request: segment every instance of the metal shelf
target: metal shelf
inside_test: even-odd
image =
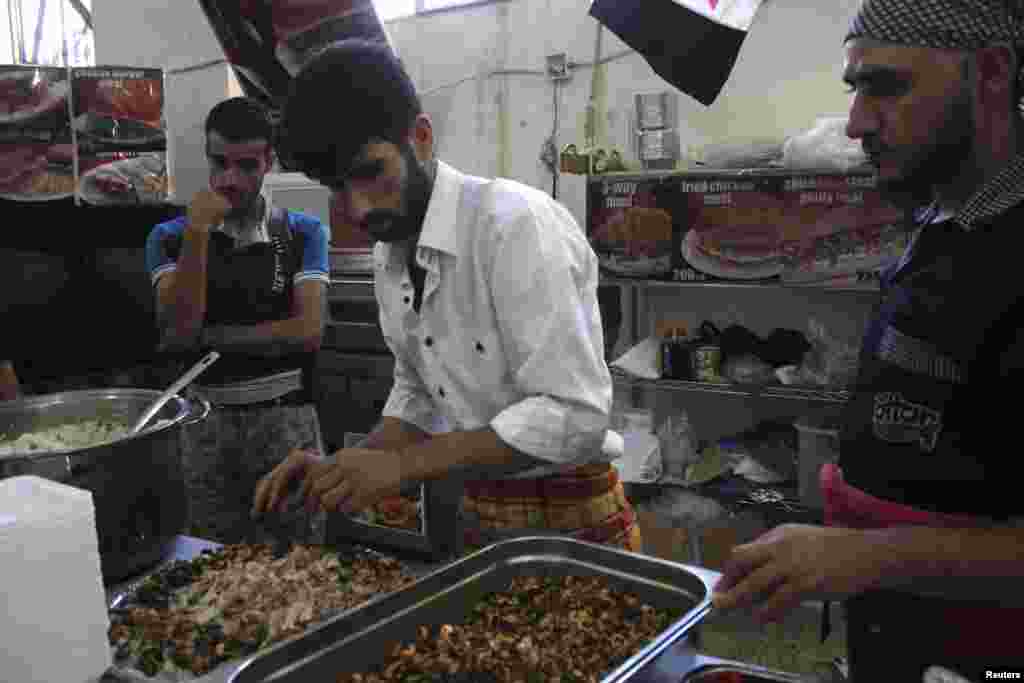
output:
[[[718,384],[666,379],[650,380],[633,377],[616,368],[611,368],[614,383],[632,388],[636,388],[687,393],[701,393],[759,399],[777,399],[797,401],[843,404],[851,397],[848,391],[823,388],[799,387],[780,385],[752,385],[729,383]]]
[[[668,289],[691,288],[745,290],[775,290],[850,293],[855,294],[878,295],[879,291],[878,286],[848,287],[832,287],[784,283],[776,281],[733,282],[729,281],[699,281],[693,282],[637,279],[607,276],[602,274],[600,278],[600,285],[613,285],[641,289]]]

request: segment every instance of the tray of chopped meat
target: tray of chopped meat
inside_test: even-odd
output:
[[[686,635],[710,610],[710,595],[719,573],[593,544],[557,537],[530,537],[497,543],[424,577],[409,586],[336,619],[296,640],[245,661],[230,676],[229,683],[405,683],[519,681],[530,683],[607,683],[658,679],[674,669],[669,660],[693,656]]]
[[[206,680],[224,680],[231,669],[247,657],[272,648],[353,609],[414,582],[417,570],[395,559],[364,548],[298,545],[285,549],[257,544],[238,544],[207,551],[191,561],[177,561],[156,572],[118,596],[111,604],[109,638],[115,663],[107,677],[119,680],[188,681],[202,677]]]

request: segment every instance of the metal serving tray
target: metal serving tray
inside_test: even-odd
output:
[[[506,589],[512,577],[524,575],[563,576],[568,574],[606,577],[612,586],[632,593],[656,608],[685,608],[686,614],[635,655],[602,679],[602,683],[661,680],[678,667],[664,666],[662,660],[675,656],[689,631],[709,612],[712,588],[721,574],[603,546],[557,537],[528,537],[497,543],[430,574],[402,590],[370,602],[311,631],[295,641],[284,643],[244,662],[230,679],[230,683],[333,683],[339,673],[370,671],[384,663],[395,643],[414,641],[418,626],[462,622],[485,594]]]
[[[681,683],[723,683],[727,681],[731,683],[809,683],[820,679],[810,676],[805,676],[771,670],[763,667],[697,655],[694,660],[695,665],[682,679]]]

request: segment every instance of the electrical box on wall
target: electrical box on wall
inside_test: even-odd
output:
[[[570,80],[571,76],[568,59],[566,53],[559,53],[547,56],[547,76],[553,81],[566,81]]]

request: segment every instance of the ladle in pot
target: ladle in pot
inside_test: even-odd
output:
[[[134,435],[140,432],[170,399],[190,384],[221,356],[217,351],[212,351],[193,366],[156,399],[154,403],[143,413],[130,430],[129,435]]]

